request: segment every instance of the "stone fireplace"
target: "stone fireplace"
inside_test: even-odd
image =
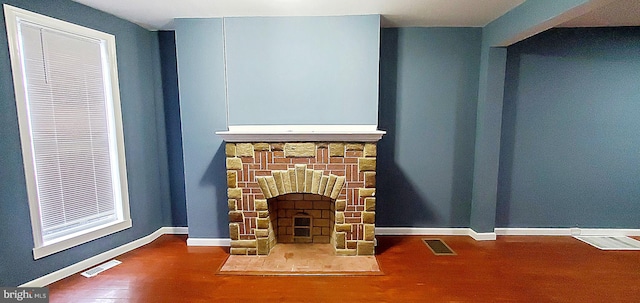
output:
[[[336,254],[346,256],[373,255],[375,232],[376,143],[385,132],[369,128],[309,126],[301,130],[279,129],[266,131],[253,127],[250,131],[240,128],[218,133],[225,141],[231,255],[267,255],[277,243],[330,243],[335,249]]]

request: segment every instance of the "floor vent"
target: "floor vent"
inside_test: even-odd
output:
[[[436,255],[456,255],[456,254],[445,242],[440,239],[422,239],[429,249]]]
[[[640,241],[634,239],[629,237],[621,236],[575,236],[574,238],[584,242],[602,250],[640,250]]]
[[[109,269],[122,263],[123,262],[114,259],[114,260],[109,261],[98,266],[81,273],[81,275],[86,277],[88,278],[93,277],[104,271]]]

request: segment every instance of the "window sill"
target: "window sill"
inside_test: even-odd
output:
[[[34,260],[36,260],[47,256],[67,249],[117,232],[124,230],[132,226],[131,220],[124,220],[95,227],[95,228],[77,233],[56,241],[52,241],[40,247],[33,248],[33,252]]]

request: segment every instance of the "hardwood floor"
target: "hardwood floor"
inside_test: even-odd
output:
[[[602,251],[570,237],[532,237],[504,236],[495,241],[477,241],[465,236],[440,236],[458,255],[452,256],[434,256],[418,236],[378,236],[377,258],[384,276],[218,276],[216,272],[227,256],[228,248],[216,247],[186,247],[186,236],[166,235],[148,245],[118,257],[123,263],[92,278],[85,278],[78,274],[50,285],[51,302],[640,302],[640,251]]]

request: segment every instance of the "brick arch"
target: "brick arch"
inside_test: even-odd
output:
[[[323,170],[308,169],[306,164],[296,164],[295,167],[287,170],[275,170],[271,171],[271,176],[260,176],[256,177],[257,180],[264,197],[268,199],[277,197],[284,194],[301,193],[315,194],[327,197],[335,200],[339,195],[345,183],[345,177],[332,174],[325,175]]]

